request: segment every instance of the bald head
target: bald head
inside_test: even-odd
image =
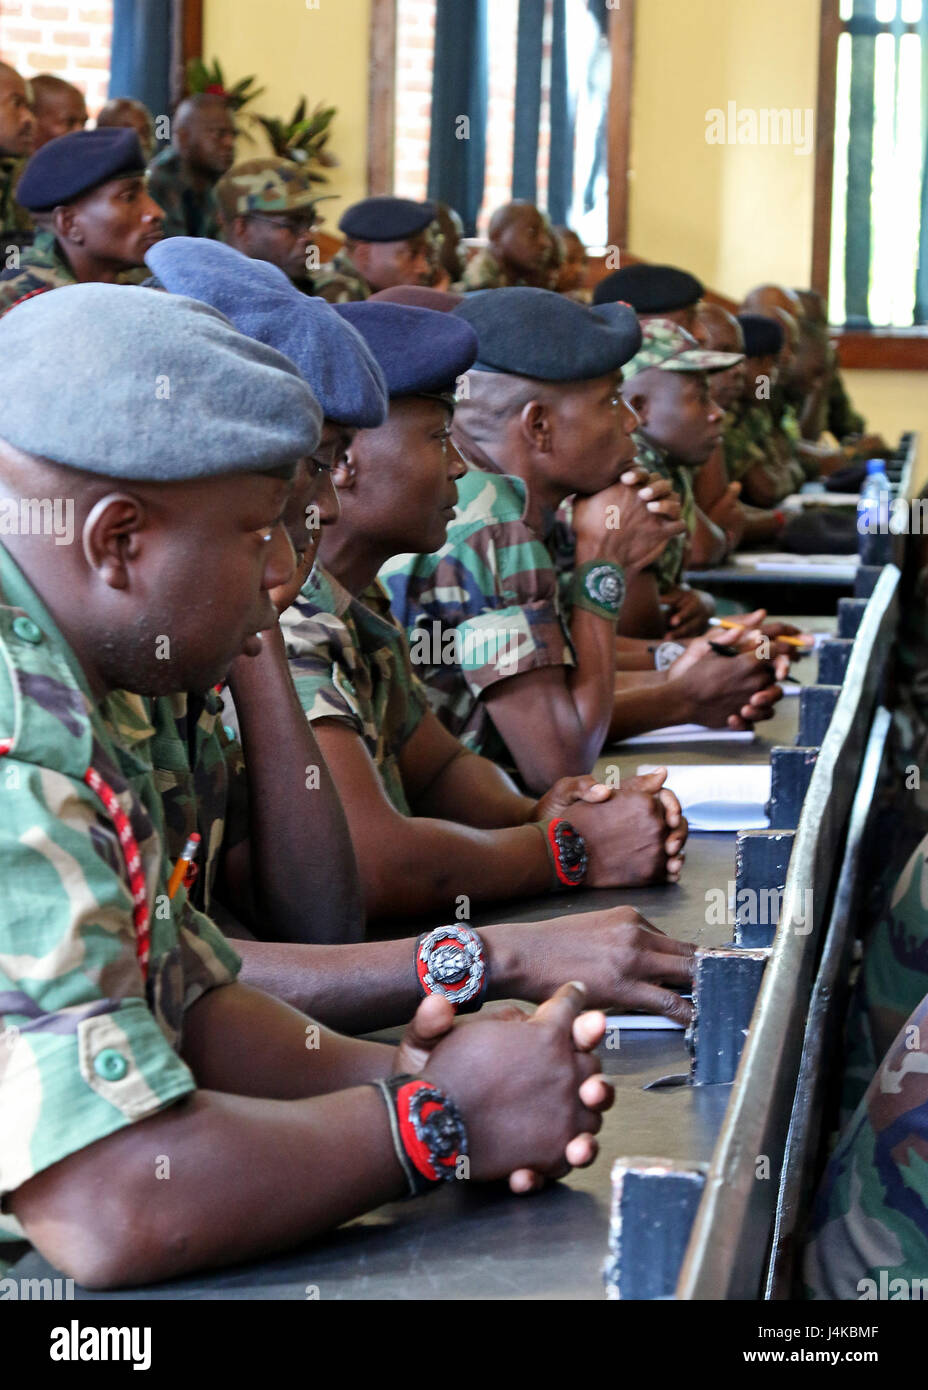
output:
[[[698,333],[694,334],[702,345],[713,351],[742,353],[744,349],[743,333],[737,319],[720,305],[703,300],[697,307],[695,316]]]
[[[828,318],[825,297],[815,290],[798,289],[794,291],[800,302],[802,315],[809,323],[822,326],[827,326]]]
[[[547,219],[535,205],[525,200],[514,200],[493,212],[488,228],[488,237],[492,253],[504,270],[512,277],[543,288],[551,287],[560,261],[560,252],[555,235]]]
[[[154,129],[152,116],[145,104],[133,98],[115,98],[106,102],[96,118],[96,128],[130,128],[136,131],[146,159],[150,158],[154,147]]]
[[[33,109],[36,120],[35,149],[40,148],[54,138],[82,129],[88,120],[84,95],[78,88],[61,78],[52,74],[39,74],[31,79],[33,98]]]
[[[749,312],[772,316],[775,310],[782,309],[797,319],[803,315],[798,296],[794,291],[781,285],[765,284],[756,287],[749,292],[742,305],[742,312]]]
[[[182,159],[195,175],[208,181],[217,181],[234,163],[236,130],[227,99],[217,94],[199,93],[186,98],[179,106],[173,120],[173,141]]]
[[[24,78],[10,65],[0,61],[0,157],[30,155],[34,147],[36,123],[30,104],[30,95]]]

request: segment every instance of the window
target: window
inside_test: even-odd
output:
[[[486,43],[476,43],[468,57],[452,49],[456,68],[468,61],[478,68],[485,93],[478,116],[463,103],[461,113],[486,130],[485,154],[476,156],[483,194],[469,210],[483,234],[492,211],[515,196],[528,197],[574,228],[589,245],[624,240],[629,84],[627,80],[633,18],[633,0],[619,6],[608,0],[490,0],[485,11]],[[442,92],[441,49],[436,60],[436,17],[444,0],[375,0],[372,17],[372,191],[393,191],[402,196],[422,198],[465,151],[449,134],[438,156],[432,139],[432,170],[429,166],[433,116],[433,91]],[[487,0],[469,0],[475,17]],[[383,41],[386,23],[391,23],[392,44]],[[388,93],[387,72],[394,80]]]
[[[850,328],[909,328],[928,319],[928,225],[923,226],[926,112],[923,66],[928,60],[928,5],[922,0],[827,0],[823,7],[822,62],[823,89],[820,93],[820,115],[825,115],[824,130],[830,126],[822,103],[833,102],[834,136],[831,164],[830,213],[820,206],[829,196],[819,182],[817,232],[820,241],[827,224],[829,256],[816,255],[817,287],[827,292],[830,320]]]

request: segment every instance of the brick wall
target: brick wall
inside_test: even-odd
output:
[[[40,72],[54,73],[77,86],[85,95],[89,112],[92,118],[106,100],[109,79],[112,25],[112,0],[0,0],[0,59],[11,64],[26,78]]]
[[[436,0],[398,0],[395,162],[394,191],[401,196],[424,199],[427,189]],[[478,233],[484,234],[492,210],[511,199],[518,0],[492,0],[490,7],[489,55],[490,61],[485,197],[478,217]],[[549,111],[551,0],[546,3],[538,161],[538,198],[540,206],[545,207],[550,134]]]

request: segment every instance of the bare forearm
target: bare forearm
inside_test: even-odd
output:
[[[330,1028],[354,1035],[407,1023],[414,1013],[420,998],[415,973],[415,937],[331,947],[284,943],[244,942],[236,944],[243,961],[242,980],[294,1006]],[[510,928],[502,926],[481,929],[487,949],[490,998],[509,999],[519,989],[519,997],[535,999],[522,962],[503,939]]]
[[[728,543],[724,530],[703,513],[699,512],[694,530],[692,534],[689,557],[689,564],[695,568],[707,567],[723,560],[728,550]]]
[[[89,1146],[24,1185],[12,1197],[12,1206],[32,1242],[56,1266],[90,1287],[117,1287],[161,1280],[290,1248],[403,1193],[405,1184],[393,1147],[385,1106],[372,1087],[342,1091],[310,1100],[278,1101],[201,1091],[158,1115]],[[152,1155],[169,1156],[171,1181],[164,1181]],[[100,1181],[101,1166],[111,1177]]]
[[[265,648],[260,657],[238,659],[229,679],[236,705],[248,773],[250,813],[251,862],[255,880],[256,915],[271,935],[281,940],[333,942],[359,940],[363,936],[364,920],[358,873],[347,821],[326,763],[294,690],[279,628],[263,634]]]
[[[369,832],[363,822],[363,809],[352,826],[364,885],[367,912],[369,919],[431,913],[454,915],[461,896],[477,901],[490,901],[541,894],[550,887],[551,866],[543,837],[535,827],[524,825],[510,829],[485,830],[422,817],[407,818],[388,835]]]
[[[662,683],[616,691],[614,699],[613,717],[609,733],[610,741],[616,741],[659,728],[687,721],[687,707],[678,682],[666,680]]]
[[[443,768],[439,777],[417,800],[413,808],[417,816],[428,816],[486,829],[505,828],[523,824],[529,817],[535,802],[520,793],[506,771],[491,760],[462,749],[461,753]]]
[[[659,638],[664,634],[665,622],[661,609],[659,585],[655,574],[649,570],[626,577],[627,589],[618,625],[618,633],[622,638],[637,639],[648,639]]]
[[[582,774],[589,771],[601,751],[609,726],[615,674],[615,624],[583,609],[574,608],[571,618],[571,636],[576,654],[576,667],[566,669],[566,685],[571,704],[565,720],[568,727],[559,729],[561,742],[570,753],[558,775]]]

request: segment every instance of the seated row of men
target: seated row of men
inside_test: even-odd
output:
[[[146,258],[161,290],[89,283],[40,294],[10,310],[0,326],[8,389],[0,422],[0,484],[5,498],[73,499],[73,545],[38,527],[8,527],[0,553],[2,836],[5,894],[0,923],[4,1066],[0,1078],[0,1224],[87,1284],[137,1283],[260,1254],[307,1238],[380,1203],[458,1177],[508,1180],[521,1193],[594,1158],[601,1113],[614,1099],[592,1056],[605,1024],[587,1005],[647,1009],[685,1021],[693,947],[663,936],[629,908],[474,930],[459,909],[464,903],[680,877],[687,826],[662,774],[604,786],[589,773],[610,732],[691,717],[747,725],[770,714],[788,658],[759,612],[711,644],[692,639],[666,669],[615,674],[625,575],[648,575],[681,533],[680,504],[667,479],[632,462],[633,402],[642,399],[643,418],[711,438],[709,381],[736,364],[663,320],[641,326],[627,304],[588,308],[542,289],[516,288],[475,294],[447,313],[403,304],[404,291],[336,308],[300,293],[278,269],[209,240],[176,238],[152,246]],[[438,603],[436,625],[408,638],[389,614],[379,569],[412,607]],[[402,940],[364,941],[366,918],[417,914],[451,923]],[[568,492],[574,497],[572,566],[557,573],[549,523]],[[532,1019],[489,1014],[460,1031],[453,1015],[495,997],[540,1002]],[[413,1018],[396,1051],[350,1036]],[[419,681],[413,651],[446,644],[429,689]],[[52,349],[70,366],[50,399],[41,368]],[[241,741],[226,733],[216,682],[227,682]],[[172,1182],[158,1182],[152,1155],[171,1155]],[[521,777],[476,751],[485,737]],[[467,707],[470,748],[449,729]],[[182,872],[200,836],[197,879]]]

